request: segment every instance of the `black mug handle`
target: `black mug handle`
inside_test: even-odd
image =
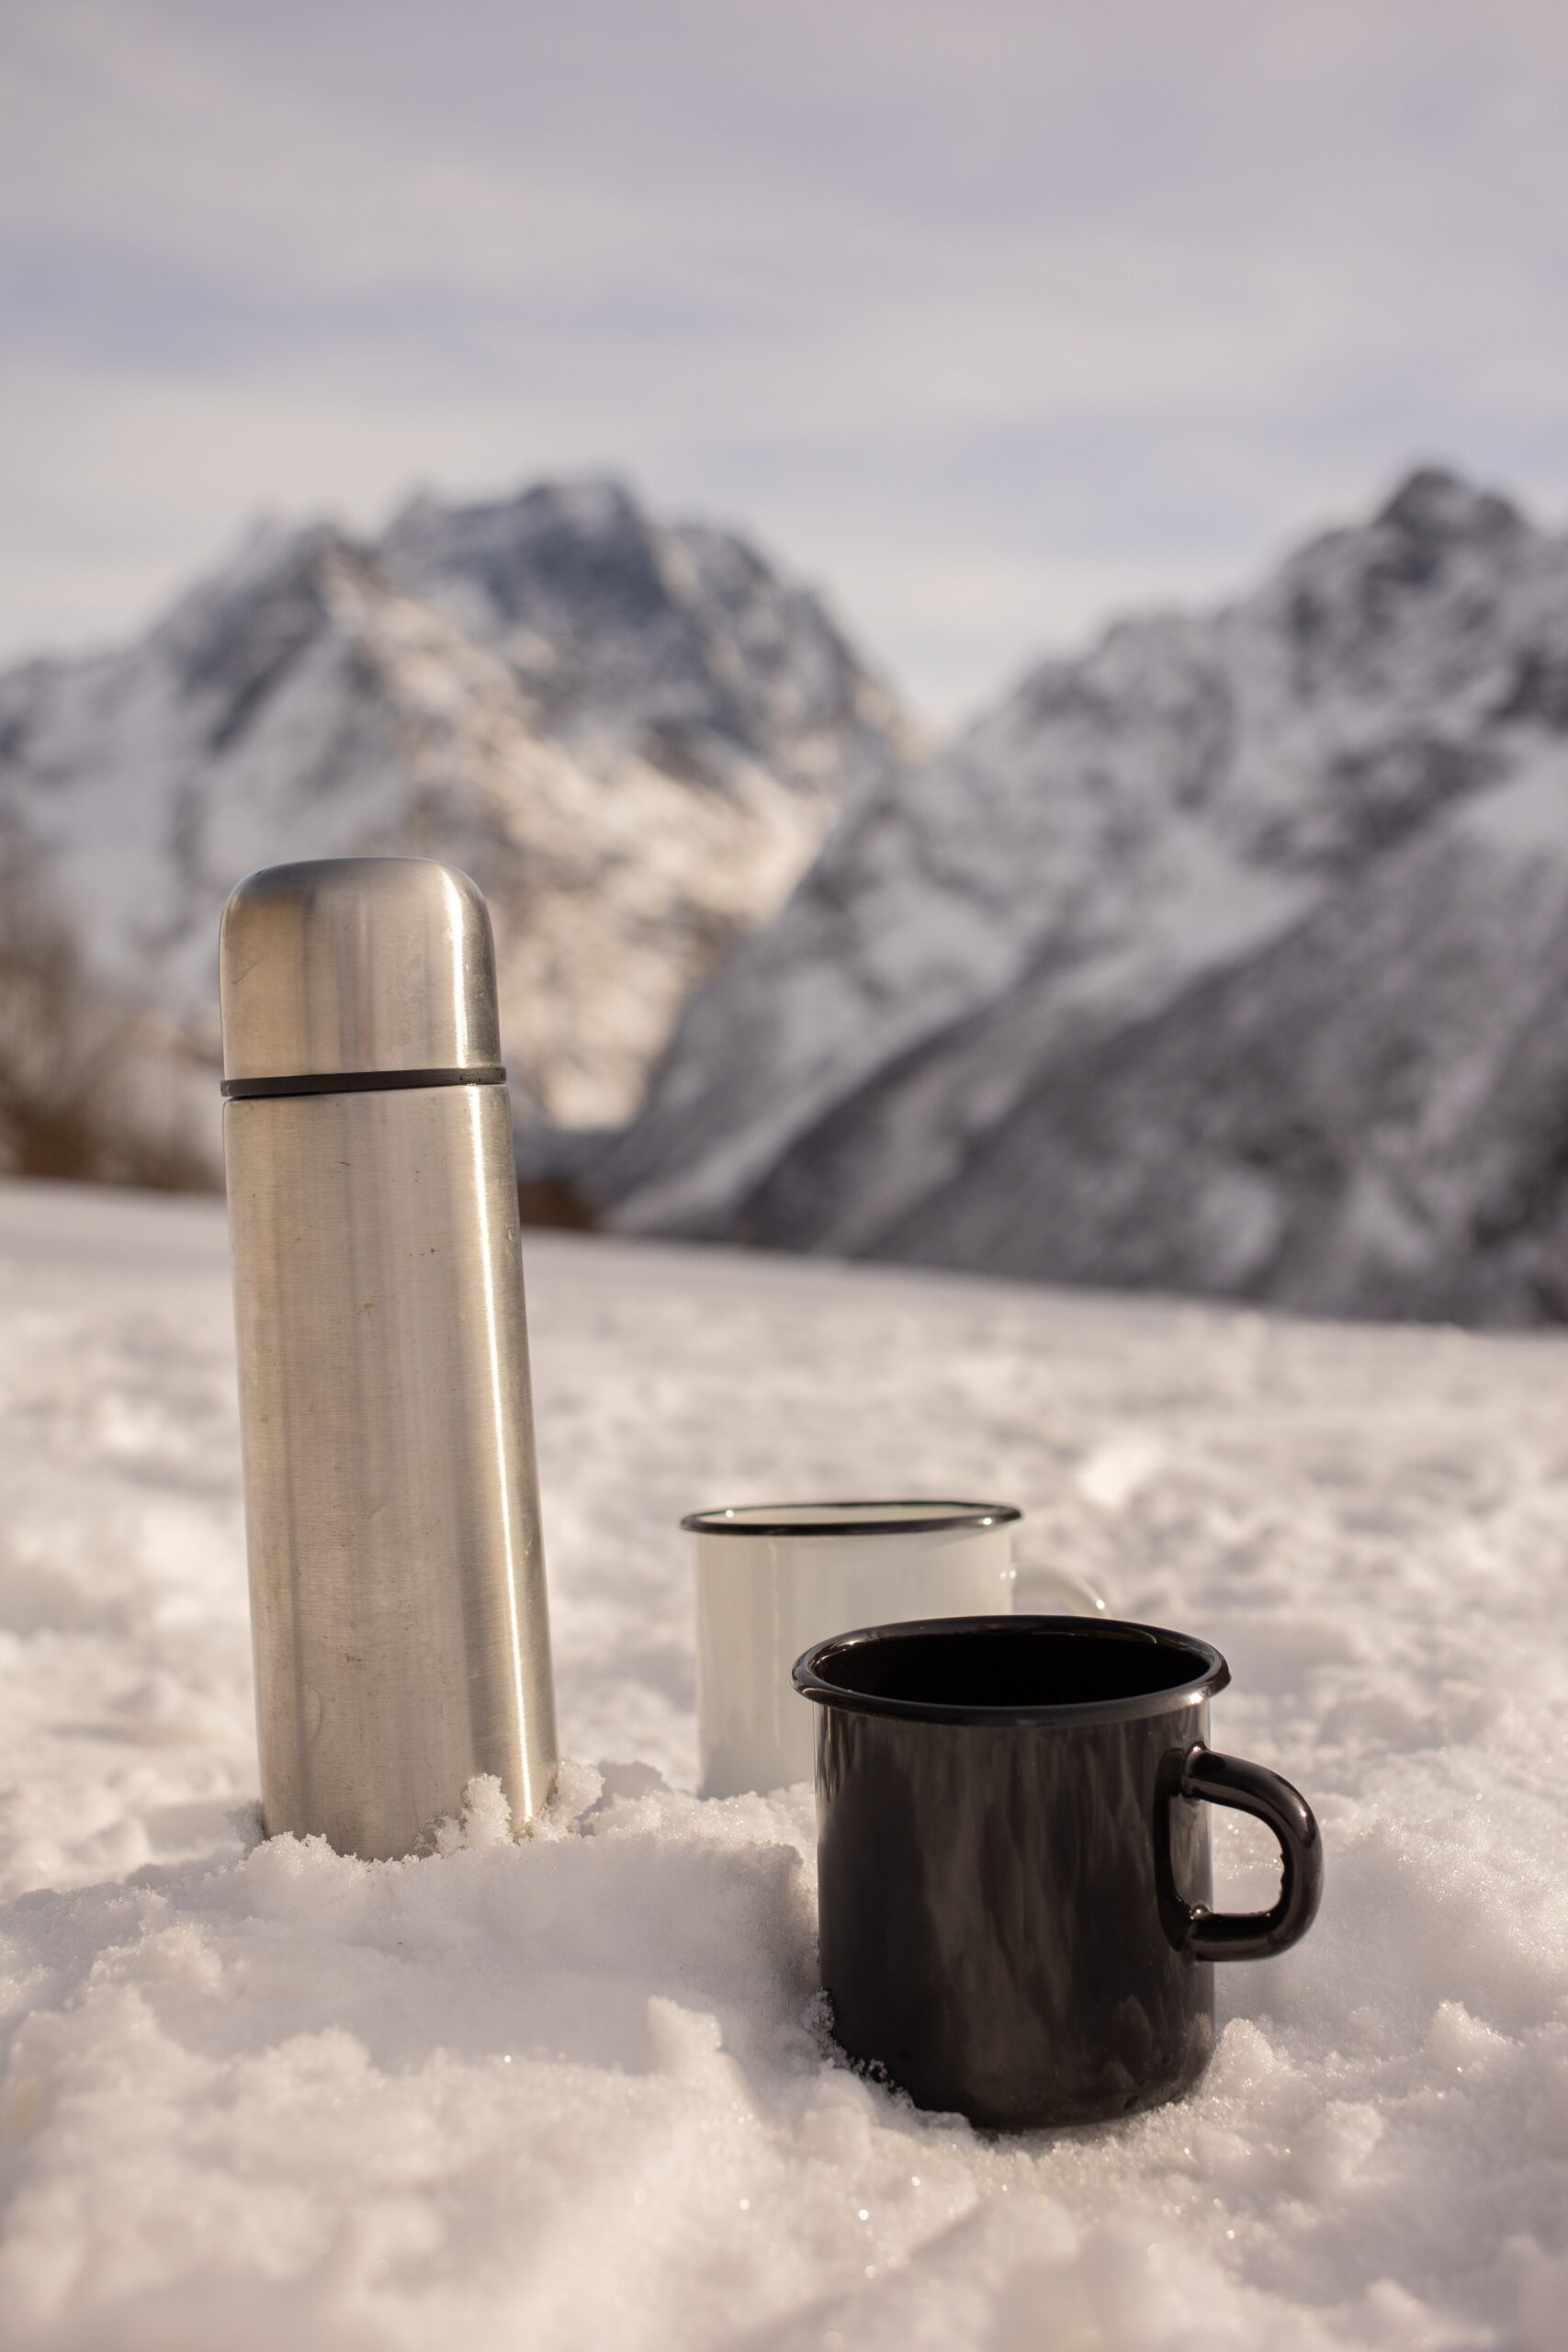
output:
[[[1214,1962],[1258,1958],[1282,1952],[1298,1941],[1311,1925],[1321,1900],[1323,1875],[1321,1839],[1314,1815],[1297,1790],[1280,1776],[1260,1766],[1195,1746],[1182,1760],[1179,1786],[1183,1796],[1225,1805],[1260,1818],[1274,1833],[1281,1849],[1282,1881],[1279,1899],[1269,1910],[1250,1914],[1213,1914],[1201,1906],[1188,1906],[1187,1947],[1196,1958]]]

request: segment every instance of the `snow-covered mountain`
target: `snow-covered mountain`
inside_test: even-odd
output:
[[[226,893],[245,870],[280,858],[410,851],[454,859],[479,879],[495,914],[509,1059],[519,1097],[553,1121],[607,1124],[626,1116],[684,999],[718,954],[787,894],[845,797],[884,780],[913,748],[911,726],[811,594],[723,531],[660,524],[616,483],[545,485],[492,505],[414,504],[376,542],[357,541],[331,524],[259,534],[137,643],[100,656],[30,662],[0,675],[0,843],[11,910],[43,910],[94,984],[141,1012],[141,1037],[204,1061],[215,1051],[215,926]]]
[[[641,1119],[597,1172],[626,1226],[1049,1276],[1269,1296],[1314,1307],[1526,1320],[1568,1314],[1568,540],[1541,533],[1503,499],[1430,469],[1414,475],[1373,519],[1305,547],[1256,594],[1216,615],[1127,622],[1080,660],[1045,662],[955,746],[915,775],[865,789],[777,921],[745,943],[690,1006]]]

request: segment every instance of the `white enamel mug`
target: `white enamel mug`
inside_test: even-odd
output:
[[[709,1797],[770,1791],[812,1777],[814,1713],[793,1689],[791,1668],[804,1650],[833,1634],[865,1626],[933,1617],[1011,1612],[1016,1577],[1011,1532],[1022,1514],[1010,1505],[918,1500],[748,1506],[694,1512],[681,1522],[695,1538],[700,1792]],[[1031,1567],[1031,1603],[1064,1613],[1094,1613],[1104,1603],[1076,1577]]]

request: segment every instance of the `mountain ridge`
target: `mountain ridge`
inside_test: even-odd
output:
[[[74,936],[85,979],[154,1018],[171,1052],[198,1074],[215,1058],[214,944],[221,902],[242,873],[285,857],[374,853],[442,855],[470,868],[490,899],[496,925],[509,1064],[525,1114],[588,1125],[625,1118],[689,989],[729,941],[783,899],[844,797],[908,757],[915,729],[817,601],[748,544],[706,526],[700,563],[679,528],[658,522],[624,485],[546,485],[484,506],[408,509],[378,540],[326,519],[256,531],[129,645],[94,654],[35,659],[0,673],[0,834],[7,866]],[[488,619],[457,592],[478,533],[503,569],[511,605]],[[750,657],[758,675],[749,698],[734,683]]]
[[[887,794],[862,797],[774,922],[747,940],[687,1009],[638,1121],[594,1170],[601,1195],[623,1227],[1056,1277],[1210,1289],[1315,1305],[1529,1320],[1559,1295],[1554,1216],[1537,1202],[1535,1240],[1489,1275],[1459,1208],[1367,1240],[1357,1223],[1378,1182],[1416,1193],[1422,1122],[1371,1155],[1339,1148],[1330,1197],[1308,1216],[1289,1167],[1265,1179],[1240,1173],[1247,1086],[1300,1125],[1303,1091],[1270,1077],[1265,1032],[1243,1023],[1248,1051],[1220,1070],[1201,1051],[1205,1023],[1250,996],[1269,1005],[1281,1041],[1353,1059],[1357,1024],[1341,1021],[1335,989],[1306,989],[1286,944],[1296,933],[1342,962],[1359,943],[1336,928],[1366,885],[1382,961],[1363,972],[1368,1029],[1419,1048],[1430,1091],[1463,1040],[1416,1000],[1437,984],[1422,956],[1420,855],[1398,895],[1400,853],[1452,831],[1461,845],[1447,922],[1511,1004],[1529,996],[1509,927],[1568,845],[1568,539],[1540,532],[1510,503],[1437,469],[1419,469],[1364,523],[1319,535],[1251,593],[1207,615],[1164,615],[1115,624],[1085,654],[1043,661],[956,742]],[[1472,817],[1529,778],[1545,813],[1524,845],[1466,831]],[[1220,1228],[1232,1209],[1295,1240],[1248,1251]],[[1371,1076],[1331,1092],[1338,1122],[1380,1115]],[[1206,1242],[1176,1205],[1185,1187],[1207,1201],[1217,1231]],[[1520,1165],[1532,1150],[1524,1106],[1509,1093],[1504,1109]],[[1131,1168],[1125,1232],[1100,1210]],[[1490,1050],[1517,1058],[1525,1044],[1505,1022]],[[1166,1042],[1141,1062],[1132,1042],[1143,1032]],[[1442,1132],[1447,1164],[1463,1139]]]
[[[1051,653],[934,752],[815,594],[716,525],[662,521],[614,477],[536,484],[492,500],[415,501],[370,537],[327,518],[257,531],[131,643],[99,654],[35,657],[0,673],[0,989],[27,1040],[0,1049],[0,1160],[59,1173],[97,1121],[99,1173],[183,1182],[212,1123],[214,933],[234,878],[279,856],[418,853],[467,865],[491,899],[525,1174],[627,1228],[1060,1279],[1216,1292],[1308,1308],[1523,1322],[1568,1317],[1568,1068],[1551,1019],[1568,955],[1568,542],[1487,488],[1427,466],[1360,519],[1317,535],[1224,605],[1122,618],[1079,653]]]

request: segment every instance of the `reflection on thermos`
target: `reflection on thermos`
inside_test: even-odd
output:
[[[500,1054],[492,943],[484,899],[464,874],[421,859],[328,860],[265,869],[239,885],[224,914],[220,948],[226,1173],[232,1248],[263,1805],[266,1833],[321,1834],[338,1850],[378,1859],[420,1850],[438,1819],[458,1813],[470,1777],[498,1775],[519,1828],[547,1800],[556,1769],[555,1728],[509,1107]]]

